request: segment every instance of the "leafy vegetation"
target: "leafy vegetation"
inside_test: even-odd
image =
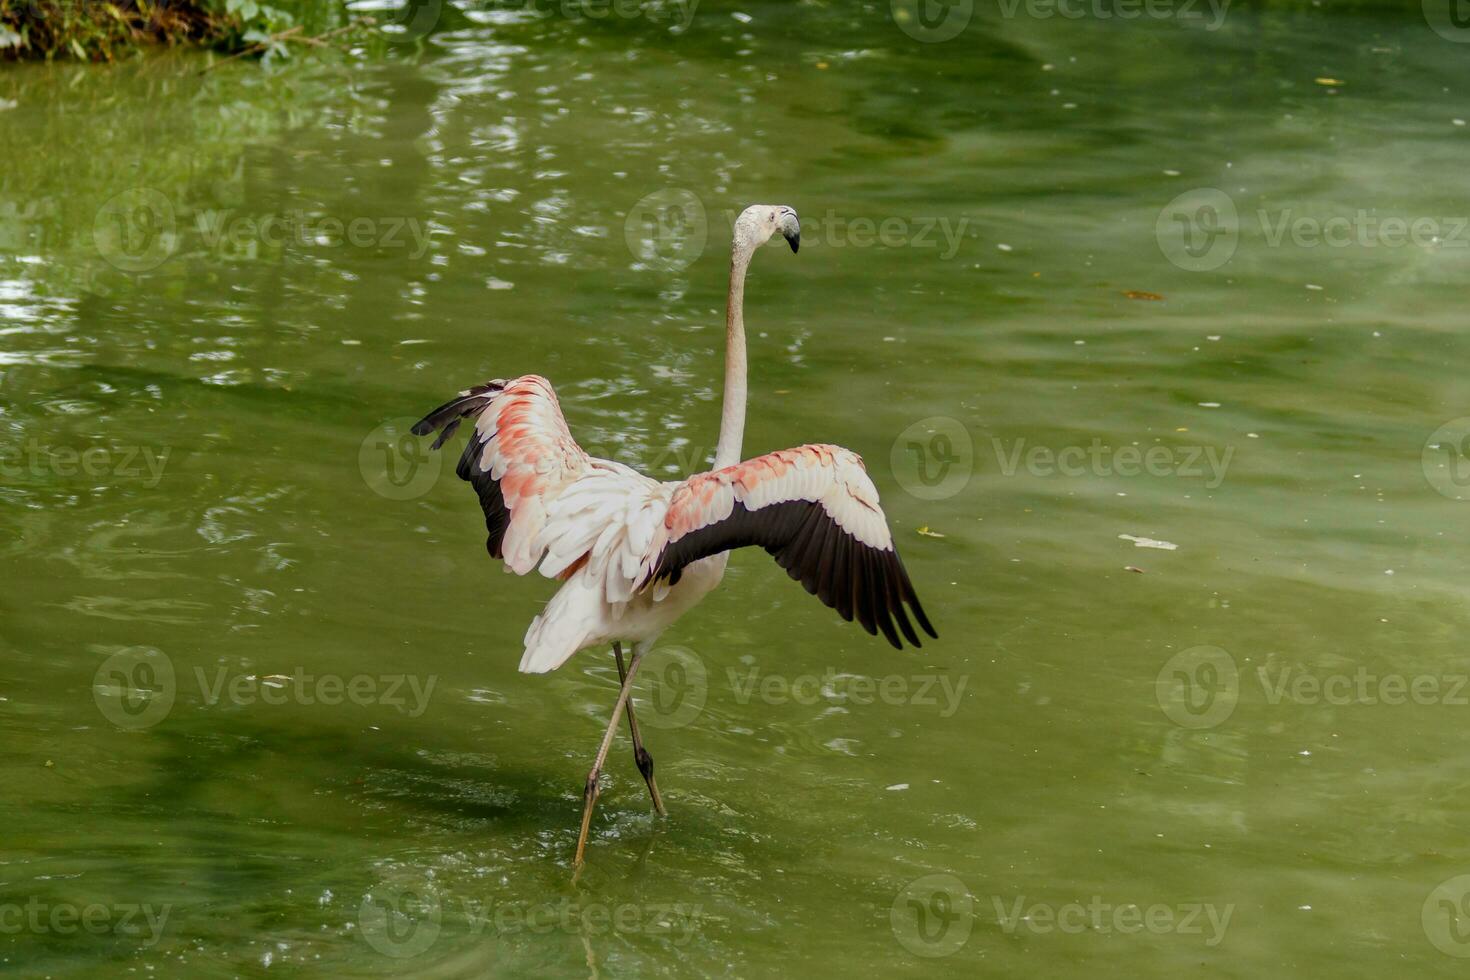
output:
[[[145,45],[201,45],[236,54],[260,55],[268,59],[287,55],[289,43],[319,43],[319,39],[308,36],[305,30],[329,27],[334,35],[368,20],[352,21],[342,3],[304,6],[298,0],[279,6],[252,0],[0,0],[0,60],[65,58],[86,61],[114,61]]]

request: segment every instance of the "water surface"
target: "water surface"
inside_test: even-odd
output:
[[[363,61],[324,55],[271,70],[169,54],[114,68],[14,66],[1,75],[0,342],[0,727],[1,731],[0,964],[21,976],[719,975],[1318,975],[1449,974],[1466,933],[1464,612],[1465,262],[1465,50],[1412,9],[1263,5],[1230,10],[1216,30],[1188,17],[1049,17],[982,6],[952,40],[916,41],[882,4],[706,3],[682,26],[675,7],[631,18],[480,8],[455,28]],[[671,818],[654,820],[624,740],[615,745],[585,874],[570,882],[581,786],[618,684],[610,654],[589,651],[546,678],[516,674],[523,629],[551,592],[545,580],[505,576],[485,555],[476,499],[405,425],[466,384],[533,371],[551,377],[582,445],[668,479],[706,465],[717,429],[729,215],[751,202],[791,203],[805,219],[802,252],[761,251],[747,293],[753,367],[748,453],[829,440],[863,454],[940,640],[901,654],[836,619],[758,552],[735,556],[725,586],[665,637],[637,695]],[[95,907],[94,927],[66,929],[68,911]]]

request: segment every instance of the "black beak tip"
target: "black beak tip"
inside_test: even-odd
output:
[[[793,253],[799,252],[800,237],[799,233],[787,235],[786,238]]]

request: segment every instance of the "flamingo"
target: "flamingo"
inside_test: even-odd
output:
[[[411,430],[420,437],[439,430],[431,449],[438,450],[466,418],[475,422],[456,474],[475,488],[485,515],[488,553],[517,575],[539,572],[563,583],[526,632],[520,672],[549,673],[583,649],[611,644],[620,677],[620,690],[583,791],[583,814],[573,867],[581,868],[605,759],[625,708],[636,762],[659,816],[667,813],[655,779],[653,759],[643,745],[630,696],[636,670],[659,636],[722,582],[730,550],[752,545],[764,548],[791,576],[841,616],[902,650],[902,639],[921,645],[904,605],[925,632],[937,639],[897,552],[874,486],[857,454],[836,445],[809,444],[740,461],[747,400],[747,359],[743,312],[744,279],[755,250],[779,232],[796,253],[800,238],[799,216],[788,206],[755,205],[744,209],[734,224],[726,319],[727,335],[723,407],[712,470],[681,481],[660,482],[617,462],[591,457],[573,440],[551,383],[536,374],[475,385],[425,416]],[[631,660],[624,667],[622,643],[632,644]]]

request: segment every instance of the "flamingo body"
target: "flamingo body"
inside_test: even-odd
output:
[[[529,374],[511,381],[492,381],[465,391],[421,420],[413,430],[420,436],[441,428],[436,448],[467,418],[474,417],[474,432],[459,463],[458,475],[476,487],[485,513],[490,555],[504,559],[506,570],[524,575],[534,570],[565,583],[527,631],[520,671],[539,674],[557,668],[578,650],[615,641],[651,642],[721,582],[730,548],[761,544],[797,579],[849,622],[855,615],[871,634],[881,630],[895,647],[901,647],[893,622],[915,646],[920,642],[905,613],[905,602],[924,629],[934,635],[898,557],[874,487],[857,455],[836,445],[807,445],[776,452],[674,482],[655,481],[624,465],[586,455],[571,436],[550,382]]]
[[[655,782],[653,760],[642,744],[630,695],[638,665],[658,636],[721,583],[731,549],[759,545],[819,600],[876,636],[880,630],[893,647],[921,643],[909,615],[926,633],[937,638],[899,558],[876,490],[857,455],[836,445],[806,445],[740,461],[748,387],[743,311],[744,276],[755,250],[779,231],[796,253],[800,228],[794,209],[757,204],[745,209],[735,222],[728,298],[724,402],[713,470],[673,482],[656,481],[624,465],[590,456],[573,440],[550,382],[536,375],[488,382],[466,390],[422,419],[412,429],[417,436],[439,431],[432,448],[439,449],[467,418],[474,426],[456,472],[476,489],[485,516],[488,552],[517,575],[537,570],[563,584],[525,634],[520,671],[539,674],[558,668],[580,649],[611,643],[620,675],[619,697],[583,791],[584,809],[574,864],[581,867],[603,765],[621,716],[626,709],[636,762],[658,813],[666,812]],[[633,642],[633,657],[624,670],[621,647],[623,641]]]

